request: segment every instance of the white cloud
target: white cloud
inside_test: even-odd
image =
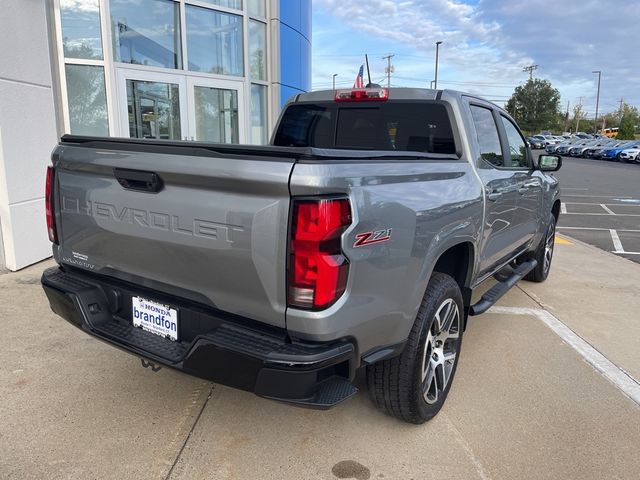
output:
[[[550,80],[572,104],[581,96],[588,112],[595,105],[595,78],[591,70],[603,70],[601,111],[613,110],[616,99],[622,97],[633,104],[640,104],[640,78],[637,65],[640,40],[637,27],[640,16],[640,0],[623,0],[607,5],[595,0],[529,0],[525,2],[506,2],[502,0],[484,0],[468,3],[452,0],[370,0],[366,2],[339,0],[314,0],[314,10],[333,19],[330,26],[341,28],[339,36],[323,23],[317,39],[314,30],[314,85],[327,87],[332,73],[338,73],[344,82],[352,81],[357,54],[377,49],[373,58],[378,82],[385,65],[379,58],[382,53],[391,51],[398,54],[394,59],[396,84],[426,85],[433,74],[433,59],[435,41],[442,40],[440,80],[444,86],[501,98],[510,95],[514,86],[527,80],[521,68],[531,62],[539,65],[536,75]],[[349,31],[358,33],[367,39],[364,44],[353,45],[349,40]],[[446,81],[460,82],[457,86]]]

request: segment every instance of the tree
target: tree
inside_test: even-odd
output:
[[[551,83],[547,80],[535,79],[529,79],[525,85],[518,86],[509,100],[506,105],[506,109],[526,132],[535,133],[546,129],[551,130],[555,130],[559,129],[563,118],[560,112],[560,94],[558,90],[552,87]]]
[[[635,122],[633,116],[629,113],[623,114],[618,133],[616,138],[622,140],[635,140]]]
[[[626,103],[624,103],[621,110],[622,116],[619,127],[617,138],[623,140],[635,140],[635,127],[640,121],[640,115],[638,109]]]

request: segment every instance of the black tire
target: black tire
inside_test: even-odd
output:
[[[390,415],[410,423],[421,424],[433,418],[440,410],[445,401],[451,387],[457,367],[463,335],[464,313],[462,297],[459,286],[453,278],[445,274],[435,272],[430,280],[413,326],[402,354],[367,367],[367,378],[369,394],[374,404],[380,409]],[[436,335],[441,322],[436,322],[436,313],[448,319],[451,313],[451,324],[447,331],[442,327],[440,335]],[[431,378],[425,393],[423,386],[423,376],[425,385]],[[443,389],[438,389],[438,382],[445,385]],[[430,359],[425,363],[425,353]],[[455,333],[456,339],[450,336]],[[443,310],[449,307],[453,310]],[[440,346],[435,347],[440,340]]]
[[[540,243],[533,256],[538,261],[537,266],[524,277],[525,280],[535,282],[542,282],[547,279],[551,266],[555,244],[555,235],[556,219],[552,214],[549,225]],[[548,253],[548,262],[545,261]],[[550,251],[547,250],[549,247]]]

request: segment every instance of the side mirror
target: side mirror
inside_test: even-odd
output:
[[[540,155],[538,159],[538,169],[541,171],[552,172],[557,171],[561,168],[562,164],[562,158],[558,155]]]

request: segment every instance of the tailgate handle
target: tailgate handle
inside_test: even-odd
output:
[[[123,188],[130,190],[153,193],[157,193],[162,189],[163,185],[162,179],[156,173],[143,171],[117,168],[114,168],[114,175],[115,177]]]

